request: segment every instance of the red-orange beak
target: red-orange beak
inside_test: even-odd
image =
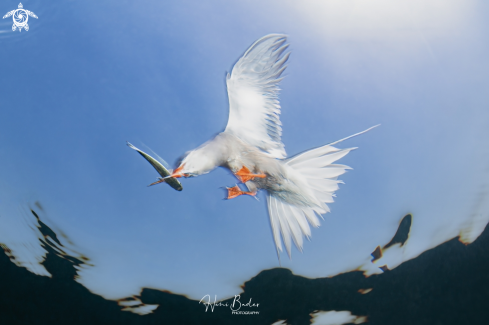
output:
[[[178,178],[182,178],[180,177],[184,176],[181,172],[184,166],[184,164],[182,164],[182,165],[175,169],[171,176],[169,177]]]

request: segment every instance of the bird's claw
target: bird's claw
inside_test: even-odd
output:
[[[245,183],[250,180],[252,180],[255,178],[266,178],[266,175],[264,174],[254,174],[245,166],[243,166],[239,171],[235,173],[236,177],[243,183]]]
[[[229,188],[225,188],[228,190],[228,194],[227,199],[231,199],[237,197],[241,195],[249,195],[255,197],[257,193],[255,190],[255,192],[247,191],[242,191],[237,184],[236,186]]]

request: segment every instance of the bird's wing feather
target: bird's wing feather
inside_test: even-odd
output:
[[[9,12],[3,16],[3,19],[8,17],[12,16],[12,14],[17,10],[13,10]]]
[[[285,64],[290,53],[284,53],[288,46],[285,35],[270,34],[255,42],[236,63],[226,81],[229,100],[229,117],[225,132],[229,132],[273,157],[280,159],[287,157],[281,138],[282,130],[279,116],[281,110],[278,97],[279,89],[278,84],[281,79],[281,75],[286,68]]]
[[[273,236],[277,251],[278,256],[282,250],[282,246],[280,236],[281,234],[288,255],[291,256],[291,246],[292,240],[298,249],[302,251],[303,243],[303,234],[309,239],[311,236],[311,232],[308,221],[315,227],[319,227],[319,221],[316,216],[313,209],[308,207],[299,207],[291,205],[271,195],[267,195],[267,200],[270,220]]]

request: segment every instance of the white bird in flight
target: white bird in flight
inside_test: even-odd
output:
[[[163,182],[167,178],[193,177],[206,174],[218,167],[228,168],[247,188],[245,192],[237,185],[228,189],[228,200],[245,194],[255,196],[259,190],[266,190],[268,210],[274,240],[278,256],[282,250],[282,239],[290,259],[291,255],[291,240],[302,252],[304,235],[309,239],[311,235],[310,225],[318,228],[320,224],[318,217],[330,211],[328,204],[333,202],[334,193],[342,182],[336,178],[343,174],[350,167],[333,163],[356,148],[338,149],[332,145],[365,132],[372,128],[327,145],[287,158],[281,138],[280,106],[278,98],[279,90],[278,84],[285,69],[290,52],[285,53],[288,46],[285,35],[270,34],[256,41],[237,62],[226,79],[229,102],[229,118],[225,130],[197,148],[187,153],[170,176],[161,179],[156,183]]]

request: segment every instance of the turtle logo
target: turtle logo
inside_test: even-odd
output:
[[[19,3],[18,8],[9,12],[3,16],[3,19],[8,17],[13,16],[13,21],[12,30],[15,31],[18,27],[18,29],[20,33],[23,27],[27,32],[29,29],[29,25],[27,24],[28,20],[28,16],[30,16],[37,19],[38,18],[33,12],[23,9],[23,7],[22,3]]]

